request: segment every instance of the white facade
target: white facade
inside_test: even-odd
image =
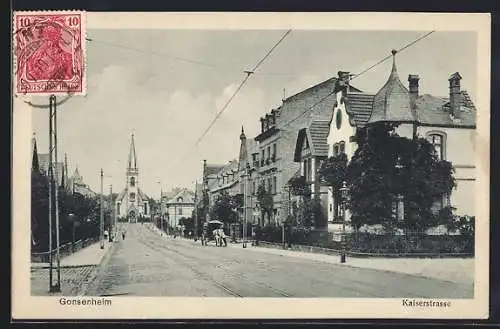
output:
[[[342,150],[336,150],[335,146],[341,146],[343,141],[343,150],[349,162],[357,148],[357,144],[350,141],[350,137],[356,135],[356,128],[350,120],[347,112],[345,103],[341,101],[342,99],[342,91],[336,92],[337,105],[333,111],[333,116],[327,141],[328,141],[328,157],[332,157],[336,151],[338,152]],[[335,230],[338,225],[333,223],[339,213],[339,210],[335,211],[335,207],[339,207],[340,201],[342,200],[334,200],[332,188],[328,186],[328,226],[329,230]],[[347,210],[346,215],[346,221],[349,221],[349,214]],[[337,119],[340,115],[339,124],[337,126]]]

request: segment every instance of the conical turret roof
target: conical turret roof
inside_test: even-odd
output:
[[[378,92],[375,96],[373,102],[373,108],[370,118],[367,123],[368,125],[378,122],[393,122],[406,123],[416,121],[416,117],[410,102],[410,96],[408,90],[399,79],[395,60],[396,50],[392,50],[393,59],[393,63],[390,75],[386,83]]]

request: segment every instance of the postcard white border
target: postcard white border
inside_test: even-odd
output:
[[[411,308],[402,306],[402,299],[321,298],[317,299],[231,298],[178,298],[112,297],[112,306],[72,307],[60,305],[57,297],[30,297],[30,273],[29,240],[30,211],[31,121],[31,108],[21,98],[13,97],[13,171],[12,200],[13,204],[12,285],[12,318],[17,319],[129,319],[133,318],[162,319],[202,318],[207,319],[264,318],[353,318],[357,319],[374,318],[484,319],[488,316],[489,288],[489,222],[490,74],[491,20],[489,14],[423,13],[159,13],[92,13],[87,13],[86,29],[276,29],[397,30],[476,31],[478,38],[477,75],[477,137],[476,141],[477,161],[476,199],[477,215],[476,219],[475,298],[470,300],[452,300],[451,308]]]

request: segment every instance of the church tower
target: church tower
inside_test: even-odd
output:
[[[118,196],[116,202],[116,213],[119,218],[126,218],[128,222],[135,222],[142,218],[150,218],[148,197],[143,193],[139,187],[139,169],[137,163],[137,158],[135,145],[134,134],[132,133],[131,138],[127,164],[126,171],[126,183],[122,192]]]
[[[128,191],[128,209],[133,212],[138,205],[138,180],[139,170],[137,166],[137,159],[135,147],[134,134],[132,133],[131,137],[130,148],[128,158],[128,164],[126,173],[127,183],[126,187]],[[130,213],[131,217],[135,217],[133,213]]]

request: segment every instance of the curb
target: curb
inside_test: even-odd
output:
[[[77,296],[84,296],[88,295],[90,288],[94,288],[98,278],[109,261],[114,250],[116,246],[116,243],[112,243],[105,254],[102,258],[100,262],[89,275],[78,289]]]
[[[446,279],[441,277],[429,275],[421,273],[411,273],[399,271],[395,269],[387,269],[367,267],[361,265],[349,264],[347,261],[346,263],[334,262],[322,259],[315,259],[314,261],[345,267],[356,269],[360,269],[378,271],[386,273],[395,273],[408,276],[417,277],[436,280],[458,284],[462,285],[466,284],[470,284],[474,285],[474,278],[471,282],[459,281],[461,282],[453,281],[450,279]],[[300,252],[302,251],[291,250],[287,250],[286,249],[287,253],[279,253],[269,252],[267,253],[283,256],[290,257],[303,258],[302,256],[298,256],[298,254],[292,254],[295,252]],[[284,249],[262,247],[253,247],[253,249],[259,252],[268,252],[265,250],[277,250],[279,251]],[[308,254],[316,254],[325,256],[330,257],[335,257],[339,255],[332,255],[317,253],[311,253],[304,251],[301,252],[305,255]]]

